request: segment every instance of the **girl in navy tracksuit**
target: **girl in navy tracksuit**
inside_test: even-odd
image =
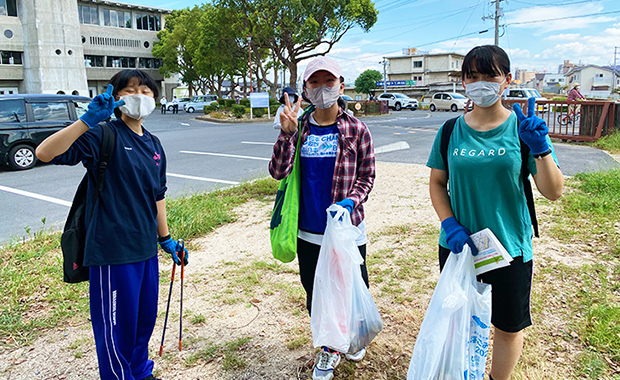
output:
[[[154,328],[157,312],[159,273],[158,269],[157,242],[179,264],[180,245],[170,237],[166,217],[165,193],[166,189],[166,158],[159,140],[142,127],[142,120],[154,110],[158,91],[157,85],[149,75],[139,70],[123,70],[111,78],[107,93],[96,96],[78,121],[49,137],[38,146],[36,153],[41,161],[65,165],[75,165],[81,162],[86,167],[89,180],[87,204],[92,204],[95,176],[100,156],[100,146],[102,138],[102,127],[98,124],[115,113],[118,118],[107,123],[115,133],[115,147],[105,174],[105,184],[92,211],[88,207],[86,214],[87,226],[84,266],[90,267],[90,308],[101,379],[152,380],[153,361],[148,359],[148,344]]]

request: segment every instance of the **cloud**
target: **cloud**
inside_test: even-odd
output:
[[[507,25],[517,28],[539,29],[542,32],[546,32],[558,30],[574,30],[606,22],[615,21],[616,17],[600,16],[592,16],[573,18],[568,18],[588,14],[600,13],[604,10],[602,6],[590,3],[578,7],[574,6],[545,6],[525,8],[506,13],[506,17]],[[549,19],[561,19],[561,20],[538,22],[531,21],[551,20]]]
[[[553,35],[545,38],[548,40],[574,40],[580,38],[580,34],[579,33],[576,33],[572,34],[563,34]]]

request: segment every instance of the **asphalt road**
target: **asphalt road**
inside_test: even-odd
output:
[[[176,115],[154,113],[145,120],[145,127],[160,138],[165,149],[168,162],[168,197],[175,197],[230,186],[243,181],[268,176],[267,165],[271,156],[272,146],[279,132],[273,129],[270,123],[224,124],[202,122],[195,119],[196,114],[180,113]],[[0,168],[0,204],[2,211],[0,219],[0,245],[14,238],[27,237],[26,229],[30,229],[31,233],[40,229],[45,219],[45,227],[61,228],[67,215],[72,198],[85,170],[81,165],[71,167],[40,164],[28,171],[12,171],[6,168]],[[369,127],[373,136],[378,161],[425,164],[437,130],[445,120],[458,115],[451,112],[403,111],[377,117],[370,117],[362,119]],[[564,174],[571,175],[576,173],[609,169],[620,166],[605,153],[582,145],[557,143],[555,148]]]

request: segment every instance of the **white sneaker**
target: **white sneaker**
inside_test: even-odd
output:
[[[352,361],[358,362],[362,360],[364,357],[366,353],[366,349],[365,347],[356,353],[352,354],[346,354],[346,359]]]
[[[331,353],[322,349],[317,353],[315,361],[315,365],[312,378],[314,380],[330,380],[334,378],[333,372],[340,362],[341,358],[339,353],[335,352]]]

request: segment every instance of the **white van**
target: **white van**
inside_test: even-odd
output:
[[[189,102],[184,105],[183,108],[187,113],[192,113],[198,110],[202,111],[204,107],[213,104],[217,104],[217,95],[197,95]]]

